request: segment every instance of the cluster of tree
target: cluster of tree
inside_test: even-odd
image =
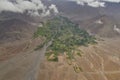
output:
[[[96,40],[96,38],[95,37],[88,34],[85,30],[81,30],[78,26],[79,25],[77,25],[72,22],[67,18],[60,16],[54,18],[50,20],[49,20],[43,24],[43,27],[39,27],[37,31],[36,33],[35,31],[34,37],[42,36],[46,38],[46,39],[45,43],[52,39],[53,39],[52,45],[47,49],[53,51],[55,55],[59,55],[59,53],[65,53],[63,52],[69,53],[67,54],[71,57],[69,58],[72,58],[71,51],[75,49],[76,46],[87,46],[88,44],[92,44],[97,43]]]

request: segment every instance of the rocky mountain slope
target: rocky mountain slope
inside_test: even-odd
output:
[[[120,36],[120,30],[119,32],[120,28],[120,24],[111,16],[103,15],[102,16],[98,16],[84,21],[79,22],[80,27],[95,35],[98,35],[102,37],[108,37],[108,38],[112,37],[116,37]]]
[[[11,42],[24,40],[32,38],[33,34],[36,30],[38,26],[40,23],[39,21],[41,20],[39,18],[38,22],[35,20],[38,20],[33,17],[28,16],[28,15],[16,13],[6,12],[2,12],[4,13],[0,13],[0,43],[3,44],[1,43]]]

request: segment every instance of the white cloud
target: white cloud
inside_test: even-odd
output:
[[[57,9],[56,5],[52,4],[51,5],[50,7],[49,5],[49,9],[54,11],[54,13],[59,13],[58,9]]]
[[[21,10],[14,5],[12,5],[14,4],[6,0],[1,0],[0,3],[0,12],[5,11],[20,12],[23,12]]]
[[[116,27],[118,26],[116,25],[114,25],[114,30],[119,33],[120,33],[120,29]]]
[[[95,7],[105,7],[105,3],[108,2],[120,3],[120,0],[67,0],[69,1],[73,1],[80,5],[84,5],[87,4],[88,6]]]
[[[43,4],[41,0],[12,0],[14,1],[8,0],[0,0],[0,12],[5,11],[17,12],[22,13],[26,12],[31,15],[36,15],[41,16],[45,15],[43,16],[47,15],[46,16],[50,14],[50,10],[54,10],[54,13],[58,13],[58,11],[56,5],[52,4],[51,6],[47,6]],[[40,11],[42,12],[39,12]]]
[[[120,0],[102,0],[108,2],[120,3]]]
[[[88,3],[89,6],[96,7],[105,7],[105,3],[103,2],[93,1],[95,2]]]

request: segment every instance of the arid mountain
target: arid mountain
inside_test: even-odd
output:
[[[28,16],[28,15],[16,13],[6,12],[4,12],[0,14],[0,43],[5,43],[10,41],[11,42],[15,41],[19,40],[18,41],[26,39],[28,39],[32,38],[33,34],[37,28],[37,27],[39,24],[40,19],[39,21],[37,18],[36,19],[33,17]],[[36,21],[37,19],[38,21]]]
[[[119,9],[120,5],[117,3],[112,3],[108,2],[106,3],[106,7],[100,7],[96,8],[85,5],[87,6],[84,6],[78,5],[74,2],[70,2],[66,0],[52,0],[50,1],[44,0],[44,4],[45,3],[49,5],[51,3],[57,4],[55,5],[57,6],[59,11],[60,11],[60,14],[67,17],[74,22],[80,25],[80,28],[84,29],[90,32],[95,35],[97,35],[103,37],[118,37],[120,34],[119,29],[120,23],[119,25],[120,21],[120,11]]]
[[[49,1],[47,0],[43,0],[44,3],[48,5],[51,3],[57,4],[56,5],[60,13],[58,13],[69,18],[72,20],[77,20],[75,21],[82,20],[83,20],[91,18],[95,16],[98,16],[99,14],[99,12],[97,8],[93,8],[88,6],[82,6],[78,5],[74,2],[69,2],[66,0],[53,0]]]
[[[113,17],[105,15],[101,15],[103,16],[98,16],[88,20],[82,21],[79,23],[80,27],[81,28],[82,28],[95,35],[98,35],[102,37],[110,37],[108,38],[112,37],[116,37],[120,36],[120,25]]]
[[[119,6],[120,7],[119,3],[114,3],[106,2],[106,6],[105,4],[106,7],[100,7],[96,8],[85,5],[85,6],[78,5],[74,2],[70,2],[66,0],[43,0],[44,3],[48,5],[51,3],[57,4],[56,5],[57,7],[60,13],[60,14],[64,15],[68,17],[72,20],[77,20],[75,21],[90,19],[97,16],[104,15],[112,16],[116,18],[116,19],[120,19],[120,10]]]

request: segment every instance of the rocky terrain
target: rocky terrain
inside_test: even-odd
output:
[[[0,13],[0,44],[10,43],[18,41],[18,42],[23,41],[24,43],[24,40],[28,40],[32,38],[34,33],[37,29],[37,27],[41,25],[41,21],[43,21],[44,19],[41,20],[41,18],[38,18],[34,17],[24,14],[9,12],[4,12]]]
[[[79,22],[80,28],[82,28],[95,35],[99,35],[101,37],[105,37],[110,38],[119,37],[120,35],[120,31],[119,33],[120,26],[119,28],[120,25],[118,21],[117,23],[117,19],[116,21],[114,17],[113,19],[113,16],[102,15],[100,16],[99,16],[86,20]]]

